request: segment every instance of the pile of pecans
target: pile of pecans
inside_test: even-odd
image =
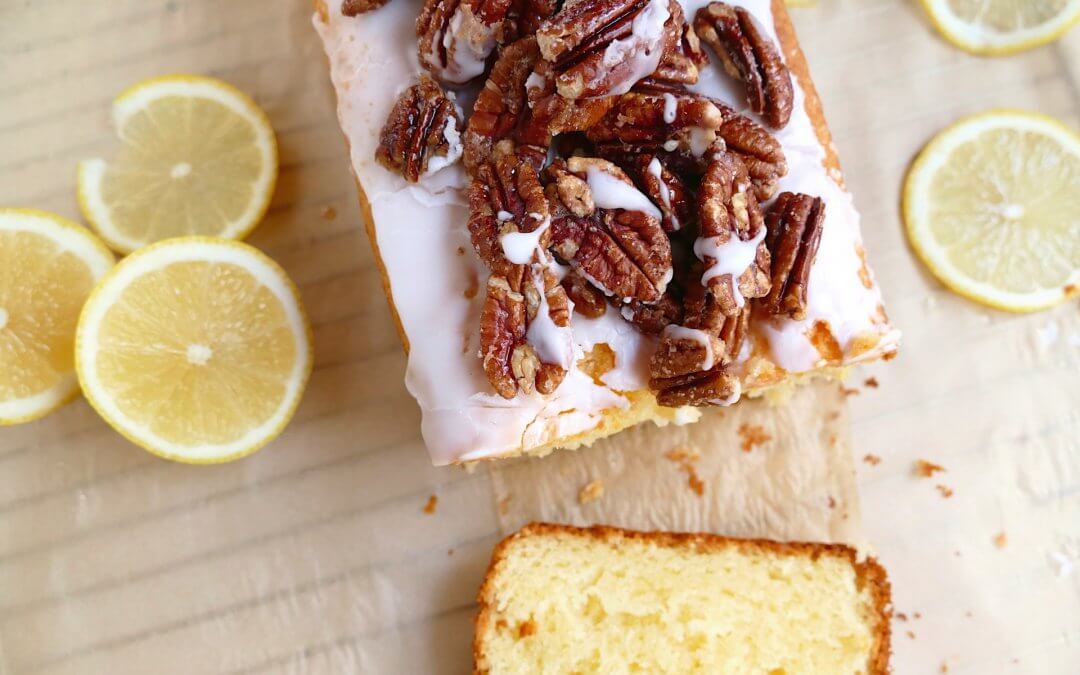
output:
[[[701,42],[710,48],[727,72],[745,84],[748,108],[773,129],[786,126],[793,108],[792,78],[775,44],[747,11],[716,1],[705,7],[688,23],[677,0],[426,0],[417,22],[419,61],[430,72],[400,96],[383,128],[376,160],[413,183],[461,157],[471,178],[469,231],[475,250],[491,271],[480,324],[482,365],[493,388],[501,397],[554,392],[573,365],[572,312],[595,318],[614,307],[640,331],[660,338],[650,364],[650,385],[662,405],[727,405],[740,397],[739,380],[730,370],[746,341],[751,314],[805,318],[808,280],[825,220],[822,199],[793,193],[776,194],[779,179],[788,172],[782,147],[766,127],[722,102],[686,89],[710,63]],[[486,78],[466,125],[448,87],[482,77]],[[378,7],[381,1],[346,2],[344,10]]]

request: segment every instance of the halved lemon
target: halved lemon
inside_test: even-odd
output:
[[[79,312],[94,286],[114,263],[113,254],[85,228],[53,214],[25,209],[0,209],[0,425],[16,424],[40,418],[75,396],[79,390],[74,368],[74,339]]]
[[[249,97],[224,82],[206,77],[174,75],[144,81],[121,93],[113,103],[113,121],[123,145],[114,160],[94,159],[79,162],[77,179],[79,204],[85,217],[114,250],[126,253],[167,238],[196,235],[240,239],[249,234],[266,213],[276,182],[278,166],[276,139],[267,117]]]
[[[902,206],[909,237],[916,252],[944,284],[966,297],[1003,310],[1025,312],[1047,308],[1077,294],[1080,283],[1080,136],[1052,118],[1022,111],[996,110],[962,120],[935,137],[917,158],[907,175]]]
[[[1018,52],[1054,41],[1080,20],[1080,0],[921,0],[936,28],[953,44],[969,52],[984,55],[1004,55]]]
[[[76,346],[76,368],[85,396],[110,425],[136,444],[161,457],[189,463],[220,463],[250,454],[277,436],[291,419],[310,375],[312,362],[310,331],[295,287],[280,267],[252,246],[226,240],[194,237],[168,240],[140,250],[120,262],[92,293],[79,319]]]

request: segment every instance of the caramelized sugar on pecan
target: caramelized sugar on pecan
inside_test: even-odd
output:
[[[607,303],[603,293],[597,289],[583,277],[572,269],[563,279],[561,283],[569,299],[573,302],[575,311],[589,318],[598,318],[606,313]]]
[[[782,128],[788,123],[793,107],[793,87],[789,70],[783,61],[776,46],[749,12],[740,7],[733,7],[721,2],[713,2],[696,13],[694,26],[700,38],[714,50],[730,74],[745,83],[750,110],[762,116],[768,124],[775,128]]]
[[[737,157],[727,153],[717,153],[702,180],[698,196],[700,233],[694,244],[694,253],[706,266],[701,281],[717,299],[724,314],[733,316],[745,305],[745,298],[764,297],[770,290],[770,256],[764,241],[766,233],[763,217],[745,167]]]
[[[390,0],[345,0],[342,6],[342,13],[344,16],[353,17],[372,11],[381,7],[386,4]]]
[[[557,254],[570,263],[595,286],[607,295],[628,301],[636,299],[648,303],[659,301],[672,277],[671,245],[660,224],[660,212],[631,182],[619,168],[607,161],[594,158],[572,157],[564,165],[560,159],[549,168],[548,176],[554,176],[554,187],[549,187],[549,193],[558,197],[560,203],[552,217],[553,247]]]
[[[643,333],[651,335],[659,335],[668,325],[680,323],[683,319],[683,308],[682,303],[670,287],[658,303],[648,304],[635,300],[625,304],[621,303],[620,311],[623,318],[639,329]]]
[[[696,406],[727,406],[737,402],[741,393],[741,385],[738,377],[721,367],[710,370],[667,379],[655,379],[650,381],[650,385],[655,392],[659,405],[669,407]]]
[[[513,43],[502,50],[475,102],[464,137],[464,160],[466,168],[472,173],[481,163],[487,160],[495,143],[512,135],[527,110],[526,84],[540,56],[535,38],[527,37]]]
[[[462,152],[460,137],[461,121],[455,104],[430,77],[423,75],[417,84],[407,89],[394,105],[380,135],[380,143],[375,153],[375,159],[385,168],[401,175],[409,182],[417,182],[421,176],[435,171],[456,161]]]
[[[426,0],[416,21],[416,30],[420,63],[441,81],[452,83],[464,83],[482,74],[489,56],[497,44],[505,39],[510,28],[507,17],[514,0]]]
[[[698,81],[701,69],[709,63],[709,59],[702,48],[698,37],[692,25],[685,22],[681,6],[675,3],[672,7],[673,20],[671,24],[675,27],[681,26],[681,30],[673,46],[665,52],[657,69],[651,77],[658,81],[682,84],[692,84]]]
[[[616,95],[627,92],[635,83],[656,70],[665,51],[673,47],[679,36],[678,28],[671,30],[666,24],[675,24],[671,7],[678,0],[593,0],[570,3],[553,17],[541,25],[536,34],[544,60],[552,64],[558,93],[567,99],[574,99]]]
[[[504,141],[496,147],[491,160],[478,168],[469,190],[470,217],[468,226],[473,244],[480,258],[496,273],[506,273],[508,266],[545,262],[548,257],[546,250],[550,241],[550,212],[548,202],[534,166],[515,152],[509,141]]]
[[[663,144],[675,137],[679,132],[692,129],[699,129],[706,132],[718,129],[724,121],[722,111],[708,99],[675,87],[670,87],[662,90],[648,89],[631,92],[619,97],[613,108],[595,125],[586,131],[587,138],[595,142],[617,142],[630,145],[653,143]]]
[[[650,363],[651,376],[655,379],[670,378],[708,370],[729,364],[737,358],[746,336],[751,308],[746,307],[734,316],[727,316],[722,313],[714,296],[698,283],[692,283],[686,293],[683,318],[679,324],[666,326],[663,332],[659,346]],[[695,272],[700,275],[700,265]]]
[[[772,290],[759,304],[771,315],[784,315],[797,320],[805,319],[809,276],[820,243],[825,217],[825,205],[822,199],[806,195],[786,192],[779,195],[766,220],[768,232],[766,241],[772,257]]]
[[[556,90],[556,84],[551,64],[540,60],[526,84],[530,113],[517,134],[521,142],[547,147],[555,135],[583,131],[595,125],[615,105],[615,97],[587,98],[574,100],[563,97]]]
[[[760,203],[769,199],[775,194],[779,179],[787,174],[788,169],[786,159],[781,144],[769,131],[753,120],[737,112],[720,101],[712,101],[721,111],[724,121],[717,132],[725,142],[728,152],[739,157],[746,167],[755,188],[755,195]]]
[[[481,316],[481,354],[484,370],[495,391],[504,398],[511,399],[519,392],[529,394],[535,391],[545,394],[553,392],[564,379],[569,364],[567,355],[571,354],[568,338],[569,315],[566,295],[550,271],[518,265],[507,270],[507,275],[494,274],[489,278],[487,295]]]
[[[665,230],[670,233],[679,231],[685,224],[690,223],[693,217],[693,201],[687,185],[679,175],[667,168],[658,155],[644,154],[633,157],[628,163],[623,165],[634,179],[639,188],[658,206],[662,214],[662,224]]]

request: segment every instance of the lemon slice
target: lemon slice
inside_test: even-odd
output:
[[[82,306],[95,284],[113,265],[113,254],[85,228],[52,214],[24,209],[0,209],[0,425],[20,423],[40,418],[72,398],[79,391],[74,368],[74,343],[76,324]]]
[[[113,103],[113,121],[123,144],[115,160],[91,159],[79,163],[77,177],[79,206],[87,219],[114,250],[128,253],[153,242],[174,237],[196,235],[241,239],[261,221],[271,200],[278,169],[276,139],[267,117],[248,96],[223,82],[203,77],[177,75],[151,79],[127,89]]]
[[[288,423],[300,399],[311,371],[310,331],[295,287],[280,267],[254,248],[235,242],[191,236],[162,242],[141,250],[120,262],[92,293],[79,319],[76,346],[76,367],[85,396],[110,425],[133,442],[161,457],[191,463],[224,462],[250,454],[277,436]]]
[[[932,139],[910,169],[904,190],[903,211],[909,237],[916,252],[943,283],[963,296],[1003,310],[1026,312],[1046,308],[1076,294],[1080,279],[1080,136],[1049,117],[1019,111],[999,110],[964,119]]]
[[[1080,20],[1080,0],[921,0],[934,25],[951,43],[969,52],[986,55],[1001,55],[1015,53],[1054,41]]]

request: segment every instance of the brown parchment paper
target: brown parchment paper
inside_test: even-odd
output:
[[[601,523],[634,529],[721,533],[729,536],[859,543],[859,513],[845,397],[837,383],[818,382],[797,389],[779,406],[763,400],[748,401],[727,410],[708,410],[698,424],[681,427],[644,425],[602,442],[585,451],[556,453],[546,458],[526,458],[501,463],[491,468],[503,532],[511,532],[534,520],[586,525]]]
[[[819,435],[794,449],[779,442],[742,453],[735,420],[716,419],[694,429],[649,430],[581,452],[492,470],[433,469],[420,442],[417,409],[402,385],[405,363],[366,240],[308,0],[0,0],[0,205],[45,208],[75,219],[74,162],[115,152],[109,105],[115,94],[142,78],[176,72],[214,74],[250,93],[267,112],[278,134],[283,166],[272,208],[249,240],[280,262],[298,284],[315,331],[315,373],[295,419],[280,440],[246,460],[220,467],[185,467],[157,460],[120,439],[80,400],[31,425],[0,429],[0,675],[63,674],[469,673],[475,593],[495,542],[520,521],[536,517],[631,524],[783,536],[799,527],[828,539],[857,540],[843,417],[815,420]],[[1080,648],[1080,340],[1080,313],[1076,304],[1032,316],[1005,316],[952,296],[923,271],[904,242],[897,207],[904,168],[926,139],[961,115],[999,106],[1032,108],[1079,127],[1080,31],[1051,46],[1006,59],[981,59],[963,54],[936,38],[916,3],[902,0],[825,0],[793,16],[862,218],[866,246],[893,320],[906,334],[898,359],[856,371],[847,385],[861,392],[848,398],[862,515],[862,533],[890,571],[897,610],[895,672],[1076,674]],[[677,437],[701,448],[695,468],[705,487],[701,499],[690,490],[678,464],[662,457]],[[755,408],[755,423],[790,441],[793,413]],[[733,478],[761,479],[782,466],[773,490],[801,501],[774,503]],[[605,496],[582,507],[577,500],[580,487],[598,477],[605,482]],[[947,468],[930,479],[916,477],[911,468],[922,457]],[[803,453],[817,453],[832,469],[802,473]],[[672,501],[669,506],[630,499],[638,489]],[[838,446],[820,445],[829,423],[838,428]]]

